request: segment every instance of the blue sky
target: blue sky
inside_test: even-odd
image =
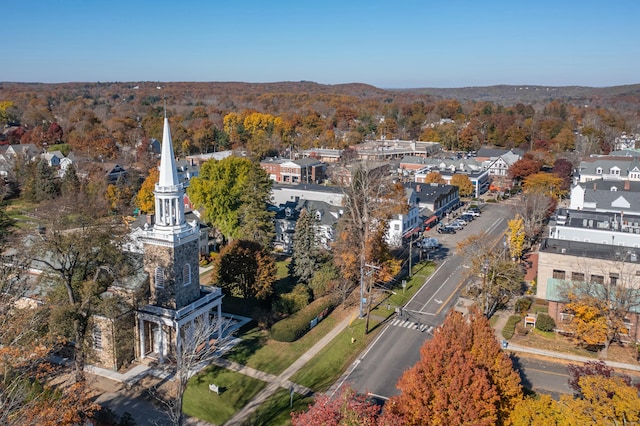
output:
[[[177,81],[229,81],[264,82],[308,80],[328,84],[359,82],[385,88],[482,86],[499,84],[608,86],[640,83],[640,32],[637,27],[640,5],[639,0],[565,0],[507,1],[473,0],[324,1],[232,0],[188,1],[19,0],[2,4],[0,81],[42,82]]]

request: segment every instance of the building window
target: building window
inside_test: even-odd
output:
[[[584,273],[576,272],[572,272],[571,279],[574,282],[584,282],[585,280],[585,275]]]
[[[157,267],[156,267],[154,276],[155,280],[155,287],[158,288],[164,288],[164,281],[165,277],[164,268],[163,268],[159,266]]]
[[[400,229],[400,225],[398,224],[394,224],[394,229],[395,231],[399,231]]]
[[[600,284],[604,284],[604,276],[600,275],[591,275],[591,282],[593,283]]]
[[[599,166],[596,170],[596,174],[602,174],[602,168],[600,167]]]
[[[103,348],[102,336],[102,332],[101,328],[97,325],[94,325],[92,329],[92,331],[93,349],[98,350],[102,350]]]
[[[553,278],[555,279],[559,279],[564,280],[565,278],[565,271],[559,270],[555,270],[554,268],[553,273]]]
[[[190,264],[185,264],[183,268],[183,285],[186,286],[190,284],[191,284],[191,268]]]
[[[610,284],[614,286],[616,286],[618,282],[619,278],[619,274],[617,273],[610,273],[609,277],[610,279]]]

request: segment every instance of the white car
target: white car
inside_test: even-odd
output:
[[[476,217],[480,216],[480,212],[475,210],[469,210],[463,213],[466,214]]]

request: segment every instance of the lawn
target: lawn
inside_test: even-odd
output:
[[[291,377],[291,381],[310,388],[316,392],[325,391],[333,384],[375,336],[375,333],[364,334],[365,324],[365,319],[357,319],[352,322],[350,326],[342,332],[299,370],[295,375]]]
[[[266,383],[242,374],[221,368],[215,367],[209,367],[208,369],[192,377],[186,390],[184,396],[183,410],[185,414],[214,424],[221,425],[231,418],[235,413],[243,407],[258,393],[265,387]],[[215,384],[221,389],[220,396],[209,390],[209,384]]]
[[[313,401],[313,397],[304,397],[298,394],[294,393],[293,398],[293,404],[291,408],[291,396],[288,390],[284,389],[280,389],[262,404],[249,418],[244,424],[247,426],[286,426],[291,424],[291,412],[297,412],[306,411],[308,407]]]
[[[279,342],[269,338],[268,332],[256,327],[239,336],[242,340],[227,357],[234,361],[268,373],[278,375],[283,371],[326,334],[341,320],[341,310],[329,316],[301,338],[292,343]]]

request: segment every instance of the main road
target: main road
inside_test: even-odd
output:
[[[442,248],[434,254],[439,264],[435,272],[428,277],[419,291],[406,303],[402,314],[391,318],[373,341],[340,379],[339,385],[346,384],[361,393],[366,393],[383,400],[399,393],[395,386],[402,373],[417,362],[420,356],[419,350],[425,341],[430,338],[433,330],[442,323],[448,311],[457,301],[459,292],[469,276],[468,259],[464,256],[456,253],[456,244],[474,234],[483,234],[488,241],[498,241],[505,232],[508,220],[512,219],[514,214],[509,204],[486,204],[480,216],[455,234],[438,235]]]

